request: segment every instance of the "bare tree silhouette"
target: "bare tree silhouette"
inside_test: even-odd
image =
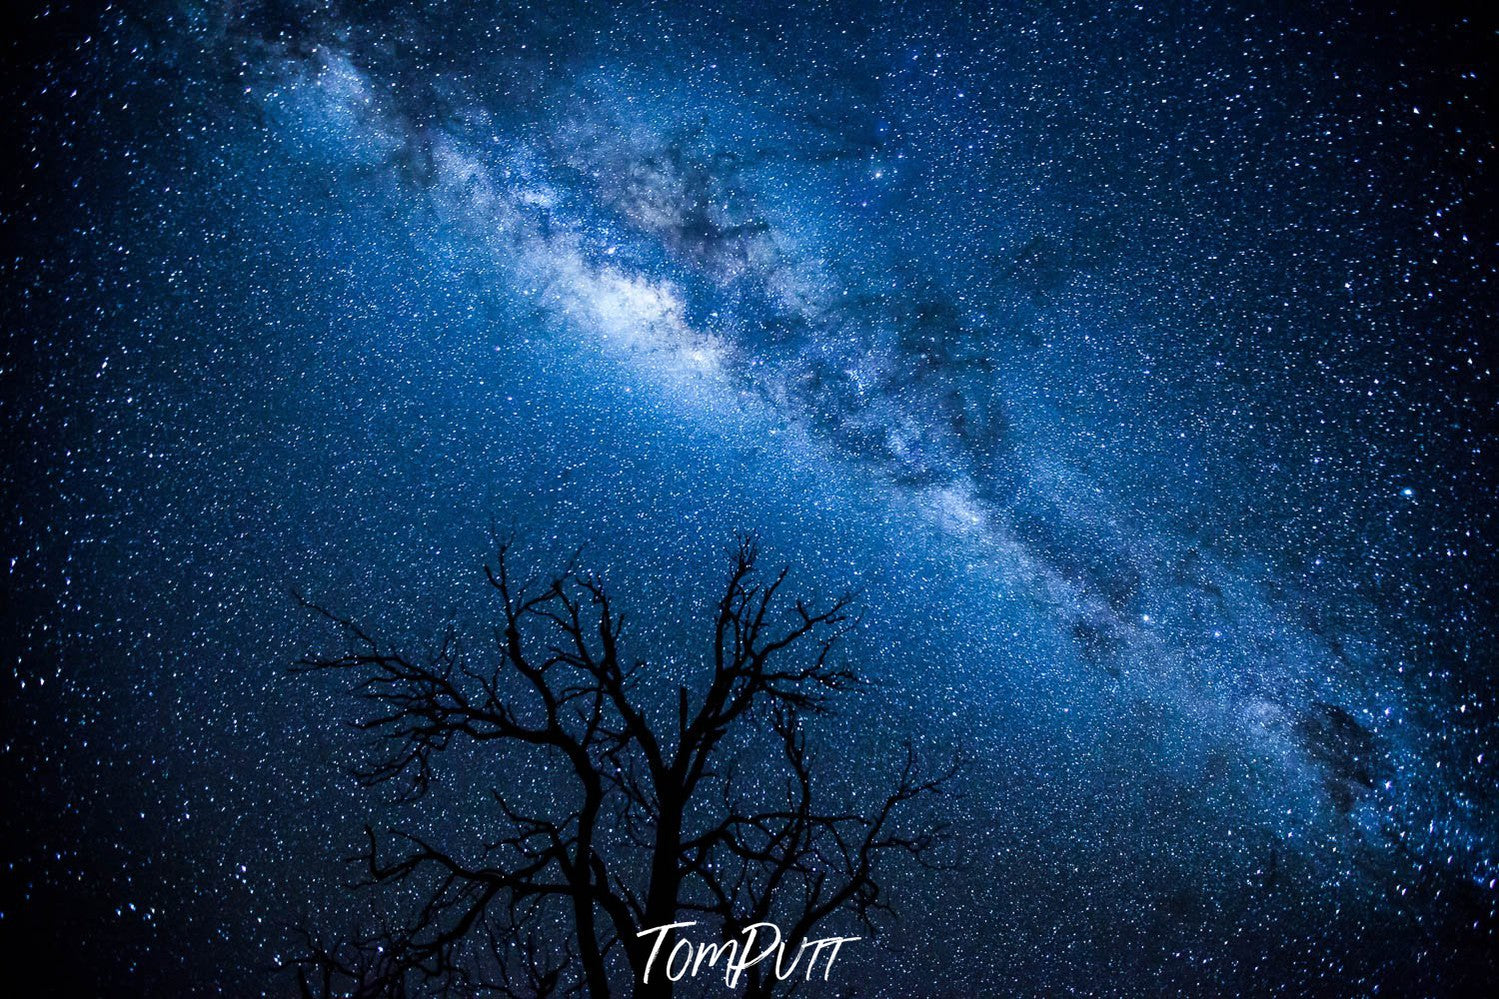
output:
[[[831,711],[834,700],[863,686],[834,653],[854,622],[847,594],[822,606],[781,597],[787,569],[767,578],[757,570],[758,544],[747,537],[739,542],[711,622],[712,645],[696,674],[673,686],[660,669],[622,657],[624,619],[601,581],[571,565],[547,581],[516,582],[508,542],[486,574],[500,606],[495,652],[479,665],[450,635],[434,655],[420,662],[387,650],[355,623],[297,597],[338,626],[351,640],[348,654],[301,659],[292,672],[347,672],[365,712],[354,727],[377,738],[375,762],[355,772],[366,786],[391,785],[406,800],[428,792],[438,755],[459,743],[494,745],[509,762],[526,756],[547,769],[543,792],[521,781],[494,791],[493,837],[467,858],[408,833],[391,833],[392,849],[367,825],[366,884],[388,886],[411,909],[403,921],[328,945],[309,937],[298,978],[306,996],[503,995],[671,996],[674,985],[658,964],[646,981],[654,927],[694,920],[726,942],[752,924],[775,920],[793,943],[840,914],[873,930],[875,915],[892,911],[880,884],[890,860],[934,867],[947,825],[909,814],[912,801],[947,792],[959,760],[926,777],[908,744],[887,793],[862,808],[828,807],[817,794],[803,719]],[[753,997],[788,986],[763,962],[746,970],[738,986]]]

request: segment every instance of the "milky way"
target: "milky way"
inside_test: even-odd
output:
[[[844,752],[876,759],[892,737],[968,747],[958,871],[894,888],[911,927],[891,932],[858,986],[879,994],[975,994],[1452,991],[1490,974],[1497,891],[1489,473],[1485,466],[1495,236],[1477,202],[1491,152],[1492,29],[1457,16],[1415,26],[1394,15],[1295,21],[1254,6],[1196,13],[1063,5],[1034,13],[852,8],[697,14],[673,6],[559,11],[432,5],[390,15],[298,4],[39,18],[13,58],[26,164],[5,214],[22,247],[7,264],[7,490],[22,499],[6,526],[15,642],[6,757],[17,802],[7,908],[50,954],[87,935],[94,965],[152,989],[282,993],[290,925],[341,911],[342,857],[372,804],[339,775],[338,705],[311,701],[280,674],[320,634],[285,594],[294,585],[413,641],[484,613],[473,584],[495,521],[528,538],[541,562],[582,545],[618,591],[680,608],[641,640],[671,662],[736,530],[756,529],[810,589],[859,588],[867,611],[854,648],[877,690],[832,729]]]

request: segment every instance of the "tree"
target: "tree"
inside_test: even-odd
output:
[[[623,657],[624,619],[602,581],[571,566],[547,581],[516,582],[508,542],[485,572],[500,609],[495,652],[476,663],[450,633],[434,655],[419,661],[388,650],[353,622],[302,600],[349,636],[351,652],[299,660],[293,673],[347,673],[364,712],[354,726],[379,744],[372,763],[355,771],[365,786],[390,785],[406,800],[428,793],[441,754],[460,743],[505,753],[505,772],[537,774],[518,760],[548,768],[543,790],[516,779],[493,791],[495,836],[466,856],[409,833],[391,833],[395,848],[366,826],[365,885],[385,886],[411,903],[405,918],[373,933],[323,946],[310,937],[299,975],[304,994],[379,996],[446,993],[542,996],[556,994],[671,996],[674,984],[652,960],[652,928],[694,920],[727,942],[755,923],[775,922],[793,945],[831,919],[857,920],[874,931],[873,916],[892,911],[880,885],[891,860],[933,867],[948,827],[910,813],[913,801],[947,792],[958,763],[925,777],[909,744],[888,792],[863,808],[829,807],[815,791],[815,767],[803,724],[864,684],[835,654],[854,622],[847,594],[822,606],[781,598],[787,569],[767,579],[757,570],[757,543],[745,537],[733,554],[728,581],[711,614],[711,643],[700,669],[675,684],[661,669]],[[743,971],[744,995],[767,996],[779,982],[768,961]]]

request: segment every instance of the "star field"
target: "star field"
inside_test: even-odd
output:
[[[537,567],[559,566],[577,547],[642,620],[635,648],[666,671],[686,668],[735,531],[755,530],[805,593],[858,588],[865,616],[848,649],[875,688],[823,732],[856,785],[899,738],[969,751],[954,819],[962,868],[890,885],[905,916],[829,994],[1463,994],[1492,979],[1499,897],[1493,589],[1495,236],[1492,211],[1494,25],[1461,9],[1364,12],[1065,3],[1013,10],[982,5],[400,4],[383,13],[339,2],[40,9],[5,53],[15,159],[4,200],[5,670],[5,932],[53,966],[62,993],[287,995],[295,925],[348,918],[347,865],[371,814],[470,840],[485,834],[478,762],[424,806],[393,806],[348,779],[347,703],[284,673],[328,632],[288,595],[295,588],[412,648],[429,646],[445,624],[482,636],[490,622],[481,573],[495,526],[514,531]]]

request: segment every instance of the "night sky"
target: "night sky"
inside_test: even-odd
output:
[[[336,925],[359,907],[345,863],[371,815],[482,839],[485,817],[462,772],[431,802],[396,807],[350,780],[346,699],[285,674],[296,657],[337,643],[289,594],[295,587],[396,642],[425,648],[448,622],[482,636],[492,619],[481,572],[496,529],[515,532],[532,566],[558,567],[577,546],[639,620],[634,652],[676,670],[693,654],[737,531],[759,531],[768,563],[790,563],[798,593],[859,590],[864,617],[846,652],[875,684],[822,731],[850,781],[885,772],[899,739],[970,755],[953,808],[962,867],[891,883],[903,920],[849,961],[838,987],[864,995],[1465,994],[1494,976],[1499,932],[1499,760],[1491,423],[1495,411],[1494,24],[1437,3],[1359,13],[1310,5],[952,4],[390,4],[287,2],[39,9],[6,42],[3,350],[4,932],[65,993],[287,995],[295,925]]]

